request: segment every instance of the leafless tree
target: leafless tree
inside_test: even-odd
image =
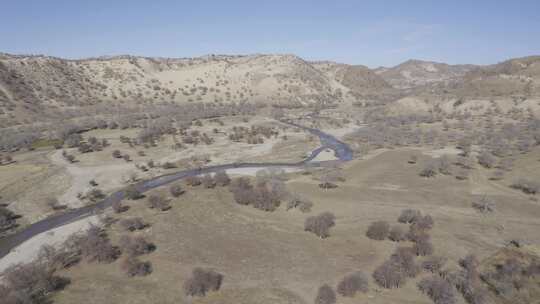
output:
[[[480,212],[485,214],[493,212],[495,209],[495,204],[493,200],[488,198],[487,196],[484,196],[477,201],[472,202],[472,207]]]

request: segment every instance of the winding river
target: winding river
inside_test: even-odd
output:
[[[139,182],[135,187],[142,193],[157,187],[162,186],[189,176],[194,176],[207,173],[211,173],[223,170],[238,168],[256,168],[279,167],[300,167],[308,165],[313,166],[319,166],[321,162],[311,162],[315,157],[325,149],[332,149],[336,157],[341,161],[348,161],[352,159],[353,153],[349,146],[331,135],[323,132],[317,129],[305,127],[291,122],[281,121],[284,123],[308,131],[312,134],[318,136],[322,145],[311,152],[311,154],[305,160],[295,163],[235,163],[211,166],[195,169],[185,170]],[[103,200],[95,204],[69,210],[60,214],[51,216],[32,224],[13,234],[0,239],[0,258],[4,257],[14,248],[33,237],[39,234],[85,218],[101,212],[112,205],[115,202],[121,201],[124,197],[124,191],[120,190],[113,193]]]

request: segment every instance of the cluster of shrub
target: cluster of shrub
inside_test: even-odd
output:
[[[234,180],[229,187],[229,190],[233,193],[234,199],[238,204],[245,205],[249,205],[261,210],[268,211],[274,211],[280,206],[281,202],[286,196],[288,193],[283,182],[277,179],[257,180],[254,186],[252,185],[250,179],[243,177],[241,177]]]
[[[85,233],[72,235],[60,248],[49,245],[45,245],[40,249],[37,260],[27,264],[21,264],[10,267],[4,273],[3,279],[0,283],[0,297],[3,303],[11,303],[15,304],[22,303],[35,304],[50,303],[50,294],[62,289],[71,282],[68,278],[58,276],[54,274],[59,270],[71,267],[84,259],[89,262],[106,263],[112,263],[121,256],[125,256],[120,266],[128,276],[138,276],[147,275],[152,272],[152,266],[150,262],[141,262],[138,257],[151,252],[155,250],[155,246],[142,237],[126,235],[121,237],[118,246],[113,245],[104,230],[96,226],[92,226]]]
[[[344,297],[353,297],[359,292],[366,293],[368,290],[368,281],[367,277],[364,273],[360,272],[355,272],[345,276],[337,285],[336,289],[338,294]],[[335,304],[337,299],[336,292],[327,284],[323,284],[318,290],[316,297],[314,301],[315,304]]]
[[[16,219],[20,217],[10,210],[4,205],[0,205],[0,233],[2,233],[16,227]]]
[[[407,278],[416,276],[420,271],[420,267],[415,260],[415,256],[428,256],[433,254],[433,247],[428,232],[433,226],[434,222],[430,215],[423,216],[420,211],[411,209],[404,209],[398,219],[398,222],[405,224],[410,224],[408,233],[399,226],[390,227],[388,223],[384,221],[377,221],[370,224],[366,233],[369,238],[376,240],[382,240],[389,239],[396,242],[406,241],[407,240],[414,243],[412,247],[398,247],[388,260],[374,270],[373,277],[377,283],[384,288],[398,288],[404,285]]]
[[[14,162],[12,157],[9,155],[0,155],[0,165],[6,165],[10,164]]]
[[[251,126],[251,128],[248,128],[240,126],[233,126],[231,135],[230,133],[228,138],[232,141],[239,142],[245,140],[249,144],[259,144],[264,143],[264,138],[268,139],[272,137],[272,136],[276,137],[279,135],[279,131],[274,128],[260,125],[258,126]]]

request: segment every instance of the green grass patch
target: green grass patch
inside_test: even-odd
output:
[[[63,144],[62,140],[56,139],[50,140],[52,139],[39,139],[35,141],[34,141],[31,146],[33,149],[44,148],[53,147],[56,145],[61,145]]]

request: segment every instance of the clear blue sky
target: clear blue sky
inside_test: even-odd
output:
[[[136,1],[92,0],[88,1],[24,0],[3,0],[0,13],[0,52],[23,54],[42,54],[70,58],[125,54],[170,57],[187,57],[214,54],[293,53],[310,60],[330,60],[373,67],[381,65],[394,65],[411,58],[458,63],[490,64],[512,57],[540,54],[540,0],[511,0],[398,1],[326,0],[322,1],[286,0],[259,1],[253,0],[231,1]]]

